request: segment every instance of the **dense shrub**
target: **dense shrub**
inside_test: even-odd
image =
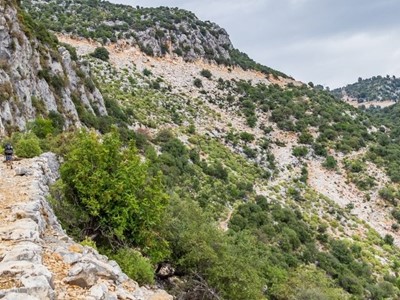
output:
[[[200,75],[208,79],[210,79],[212,77],[212,73],[208,70],[207,69],[203,69],[200,73]]]
[[[97,244],[118,244],[122,241],[128,245],[141,246],[154,259],[158,260],[166,254],[165,245],[157,233],[157,227],[160,223],[167,201],[167,197],[162,190],[160,174],[153,176],[147,173],[148,165],[141,162],[133,143],[130,143],[129,147],[121,149],[122,145],[117,134],[113,132],[106,135],[101,139],[93,132],[80,131],[70,145],[70,150],[60,171],[64,187],[65,201],[71,203],[85,215],[86,217],[76,216],[75,225],[81,228],[85,236],[96,236],[95,240]]]
[[[97,47],[93,53],[90,55],[96,58],[100,59],[104,61],[108,61],[109,59],[109,54],[108,50],[104,47]]]
[[[196,78],[193,83],[195,87],[200,88],[203,86],[201,79],[197,78]]]
[[[141,285],[150,284],[154,284],[154,270],[152,265],[149,260],[143,257],[141,253],[133,249],[127,248],[121,248],[115,253],[111,253],[111,258],[115,260],[119,265],[124,273],[125,273],[132,279],[136,281]]]
[[[38,138],[33,134],[23,134],[18,136],[15,146],[15,154],[19,157],[27,158],[31,158],[39,155],[43,152],[42,151],[40,147],[40,142]]]

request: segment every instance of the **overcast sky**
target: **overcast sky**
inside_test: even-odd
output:
[[[393,75],[400,76],[400,0],[394,0],[169,0],[111,0],[111,2],[150,7],[164,6],[177,7],[193,11],[200,19],[214,22],[226,29],[234,46],[247,54],[256,61],[292,76],[296,79],[306,82],[312,81],[333,88],[357,81],[358,77],[368,78],[377,75]]]

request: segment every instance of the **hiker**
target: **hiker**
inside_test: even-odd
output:
[[[7,168],[9,165],[12,170],[13,166],[12,162],[13,158],[13,146],[12,148],[11,144],[7,143],[5,146],[4,150],[5,160],[6,158],[6,162]]]

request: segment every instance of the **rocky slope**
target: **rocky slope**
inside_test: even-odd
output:
[[[0,0],[0,7],[0,133],[3,135],[12,131],[25,129],[28,122],[40,116],[46,116],[51,112],[61,115],[65,121],[65,128],[73,125],[80,126],[80,117],[75,105],[81,101],[89,114],[107,115],[102,96],[93,84],[85,71],[79,63],[71,58],[71,53],[64,47],[60,46],[44,28],[36,26],[29,17],[18,9],[15,2],[10,0]]]
[[[0,179],[0,295],[0,299],[19,299],[23,300],[46,299],[128,299],[165,300],[173,298],[163,291],[139,287],[137,283],[131,280],[124,274],[116,263],[109,260],[92,248],[75,243],[63,231],[46,199],[48,195],[49,185],[58,178],[58,162],[55,155],[48,153],[34,159],[18,161],[14,163],[15,170],[6,169],[5,163],[0,168],[3,175]]]
[[[24,0],[23,5],[36,19],[42,22],[53,31],[93,40],[106,45],[120,41],[136,47],[149,56],[162,57],[166,55],[170,56],[181,57],[186,61],[194,61],[202,59],[230,66],[240,66],[245,69],[253,69],[261,71],[267,75],[287,77],[285,74],[257,63],[251,59],[245,54],[234,48],[226,31],[215,23],[200,20],[191,12],[176,8],[161,7],[157,8],[145,8],[111,4],[106,1],[74,1],[56,0],[36,1]]]

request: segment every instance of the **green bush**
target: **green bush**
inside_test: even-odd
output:
[[[60,170],[61,176],[64,186],[65,201],[72,203],[86,214],[85,218],[75,220],[74,227],[79,227],[85,236],[96,236],[95,241],[99,246],[103,244],[120,245],[122,241],[127,245],[143,247],[151,258],[160,261],[168,252],[166,245],[158,235],[158,227],[161,223],[163,214],[169,198],[162,190],[162,178],[160,172],[153,175],[149,174],[147,164],[141,162],[133,141],[127,147],[123,148],[118,134],[114,131],[101,137],[93,131],[89,132],[85,131],[78,132],[70,144],[68,153]]]
[[[123,272],[127,274],[130,278],[136,281],[141,285],[150,284],[155,284],[154,275],[154,270],[149,260],[142,256],[142,254],[136,250],[128,248],[120,248],[115,254],[111,254],[111,258],[115,260],[120,266]]]
[[[337,163],[336,159],[332,156],[327,156],[325,162],[324,161],[323,165],[326,169],[330,169],[331,170],[336,168],[337,164]]]
[[[48,119],[41,118],[37,118],[31,125],[31,129],[34,134],[41,139],[45,138],[48,135],[50,135],[54,133],[55,129],[53,126],[53,124],[52,120]]]
[[[104,47],[97,47],[93,53],[91,53],[91,57],[92,56],[96,58],[100,59],[104,61],[108,61],[109,59],[109,54],[108,50]]]
[[[42,152],[39,139],[33,134],[24,134],[19,137],[19,139],[15,145],[15,154],[19,157],[27,158],[31,158],[40,155]]]
[[[200,73],[200,75],[208,79],[210,79],[212,77],[212,73],[207,69],[203,69]]]
[[[297,157],[303,157],[307,155],[308,153],[308,148],[303,146],[298,146],[300,147],[293,147],[292,152],[293,155]]]
[[[193,83],[195,87],[200,88],[203,86],[201,79],[197,78],[196,78]]]

